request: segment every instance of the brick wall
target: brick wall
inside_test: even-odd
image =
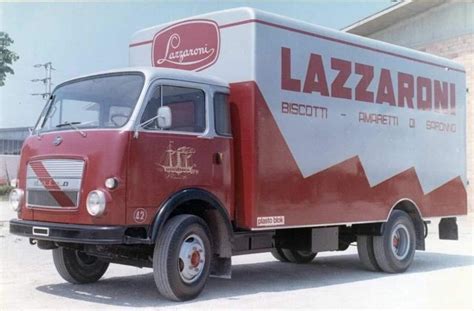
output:
[[[467,188],[468,192],[468,202],[470,212],[474,211],[474,34],[470,34],[464,35],[449,39],[412,47],[421,51],[451,59],[465,66],[466,72],[467,87],[469,91],[467,95],[467,142],[466,146],[467,150],[467,177],[470,182]]]

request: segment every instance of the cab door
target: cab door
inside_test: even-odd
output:
[[[175,193],[186,188],[198,188],[211,192],[229,209],[231,205],[232,163],[231,153],[232,141],[231,136],[217,134],[214,125],[214,97],[218,98],[218,92],[212,87],[205,84],[162,80],[157,80],[149,89],[146,100],[142,108],[137,129],[130,145],[127,187],[127,223],[132,224],[150,223],[154,219],[159,207],[163,203]],[[171,127],[167,129],[159,128],[157,120],[157,111],[160,106],[167,106],[171,109],[172,120]]]

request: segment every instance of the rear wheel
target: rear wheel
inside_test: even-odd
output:
[[[318,254],[310,251],[305,251],[290,249],[282,249],[284,256],[289,262],[296,263],[308,263],[312,261],[315,257]]]
[[[199,217],[192,215],[178,215],[169,220],[166,224],[162,233],[159,237],[154,249],[153,262],[154,277],[157,288],[161,295],[171,300],[180,301],[189,300],[198,296],[203,289],[209,276],[211,255],[212,252],[210,238],[209,229],[205,222]]]
[[[373,245],[373,236],[358,235],[357,238],[357,246],[359,258],[363,266],[367,269],[371,271],[380,271],[380,268],[377,263],[374,252]]]
[[[285,256],[281,248],[278,248],[276,247],[271,250],[271,255],[272,253],[273,257],[282,262],[287,262],[289,261]]]
[[[77,284],[97,282],[104,274],[110,263],[102,261],[98,258],[77,250],[60,247],[53,250],[53,261],[58,272],[63,279],[71,283]]]
[[[403,272],[408,269],[412,262],[414,257],[416,244],[415,229],[413,222],[409,215],[402,211],[396,210],[391,215],[388,221],[385,225],[383,236],[373,236],[374,253],[378,266],[384,271],[390,273],[396,273]]]

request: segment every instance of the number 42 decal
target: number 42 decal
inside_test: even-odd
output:
[[[147,218],[147,214],[146,210],[142,208],[139,208],[135,210],[133,214],[134,221],[137,223],[141,223],[145,222],[146,218]]]

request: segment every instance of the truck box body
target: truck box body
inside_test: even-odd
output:
[[[394,205],[402,199],[409,199],[416,205],[423,218],[459,215],[467,213],[466,191],[465,126],[465,71],[461,65],[439,57],[250,9],[235,9],[201,16],[143,30],[133,36],[130,46],[130,65],[163,67],[205,72],[228,81],[231,86],[231,103],[236,167],[235,172],[235,220],[238,226],[255,230],[273,227],[290,227],[386,221]]]

